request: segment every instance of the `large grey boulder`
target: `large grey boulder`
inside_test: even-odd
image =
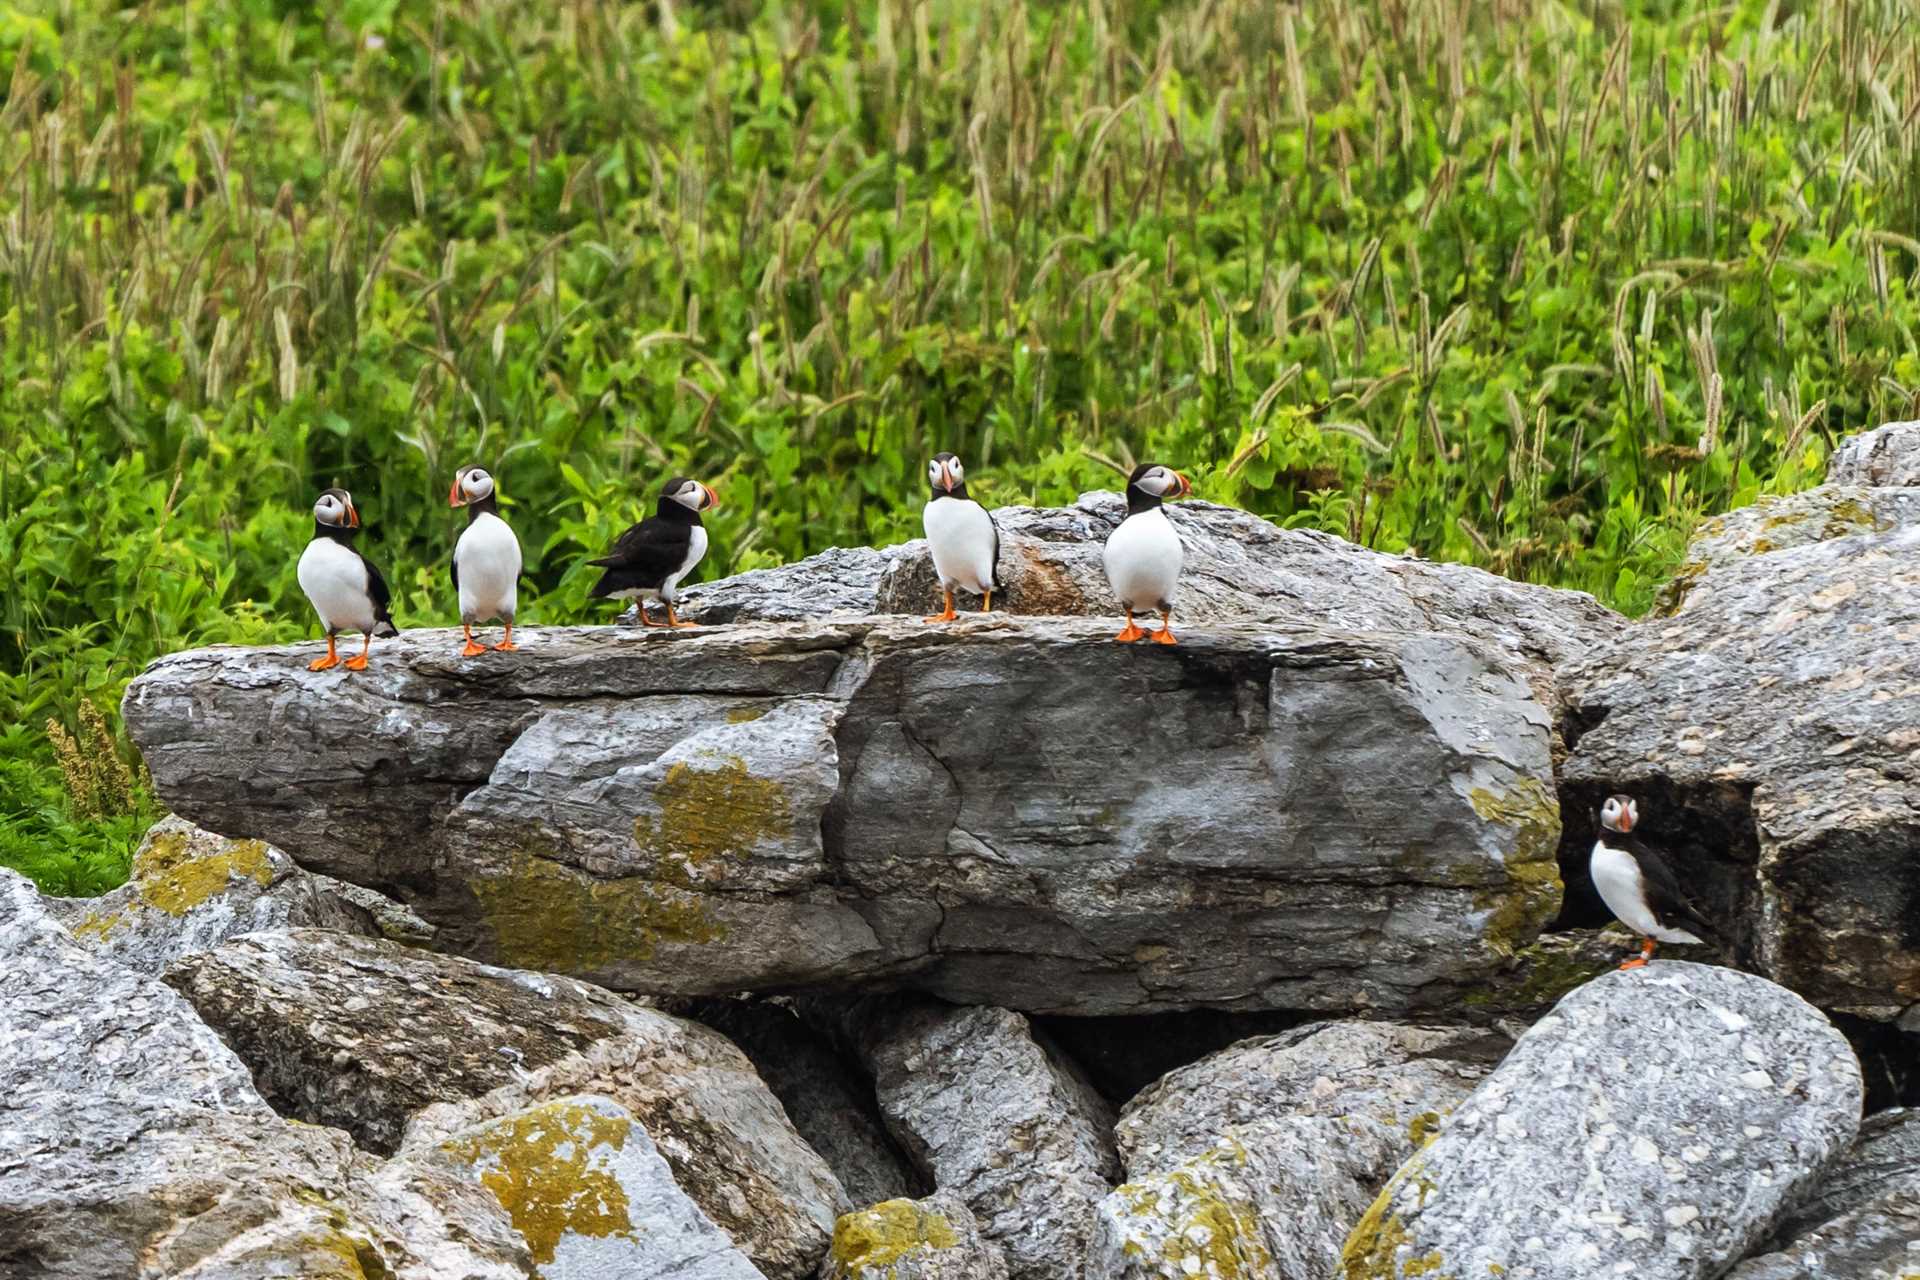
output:
[[[133,856],[129,882],[98,898],[46,898],[46,908],[81,943],[118,962],[154,974],[179,957],[216,946],[230,937],[261,930],[307,926],[425,941],[433,930],[405,908],[373,891],[301,870],[284,852],[258,839],[230,840],[170,814],[150,827]]]
[[[181,812],[224,831],[271,835],[308,867],[403,896],[440,930],[436,946],[515,967],[564,972],[613,988],[688,995],[809,987],[914,986],[954,1000],[1045,1012],[1109,1014],[1189,1007],[1412,1011],[1484,997],[1559,906],[1549,714],[1530,689],[1526,659],[1459,633],[1353,633],[1248,625],[1190,626],[1177,648],[1112,645],[1107,621],[1011,617],[931,629],[915,619],[867,618],[671,633],[633,629],[522,629],[519,652],[463,661],[449,632],[416,632],[381,644],[367,673],[308,672],[312,649],[206,649],[161,660],[131,686],[123,710],[163,796]]]
[[[1829,460],[1827,479],[1828,483],[1902,487],[1920,486],[1920,420],[1890,423],[1843,439]]]
[[[1343,631],[1437,631],[1472,636],[1523,659],[1546,691],[1554,665],[1625,625],[1622,618],[1581,593],[1516,582],[1472,567],[1386,555],[1319,531],[1284,529],[1244,510],[1189,500],[1166,508],[1184,541],[1186,553],[1177,617],[1193,622],[1245,622],[1321,626]],[[923,614],[938,609],[939,589],[923,539],[885,548],[836,549],[787,565],[696,586],[688,592],[685,615],[708,623],[808,620],[826,615]],[[1116,492],[1092,491],[1065,508],[1001,507],[992,513],[1002,541],[995,609],[1021,615],[1119,617],[1100,559],[1104,540],[1125,516],[1125,498]]]
[[[544,1280],[610,1280],[615,1277],[671,1277],[675,1280],[762,1280],[762,1274],[708,1215],[685,1194],[645,1128],[624,1108],[607,1098],[586,1095],[558,1098],[454,1133],[437,1143],[437,1156],[475,1176],[499,1202],[528,1245],[533,1274]]]
[[[287,1124],[256,1093],[247,1068],[178,996],[155,979],[81,946],[52,918],[30,882],[0,869],[0,1273],[44,1280],[255,1280],[262,1275],[351,1276],[382,1274],[405,1280],[458,1276],[474,1280],[509,1280],[526,1275],[524,1245],[481,1187],[436,1170],[381,1168],[338,1130]]]
[[[1242,1042],[1170,1074],[1127,1104],[1115,1134],[1130,1180],[1102,1201],[1092,1272],[1100,1280],[1181,1280],[1183,1276],[1214,1274],[1253,1280],[1322,1280],[1336,1269],[1347,1236],[1396,1167],[1440,1130],[1445,1115],[1490,1071],[1508,1045],[1499,1033],[1457,1028],[1343,1022],[1317,1024]]]
[[[1893,1110],[1867,1118],[1848,1153],[1779,1224],[1768,1251],[1748,1261],[1731,1273],[1733,1280],[1796,1280],[1809,1276],[1901,1278],[1920,1271],[1920,1110]]]
[[[982,1234],[1004,1252],[1012,1280],[1078,1280],[1090,1247],[1096,1206],[1120,1171],[1111,1138],[1112,1113],[1070,1063],[1032,1034],[1027,1018],[1007,1010],[914,1003],[886,1006],[860,1020],[853,1033],[873,1074],[879,1103],[897,1139],[939,1190],[957,1195],[977,1218]]]
[[[941,1191],[921,1200],[893,1199],[843,1216],[836,1225],[833,1245],[821,1268],[820,1280],[1008,1280],[1007,1264],[999,1248],[983,1236],[972,1212],[957,1194]]]
[[[1828,485],[1706,521],[1667,595],[1664,611],[1561,666],[1571,750],[1560,772],[1570,858],[1584,858],[1599,800],[1612,791],[1637,795],[1644,835],[1673,849],[1682,876],[1729,937],[1736,957],[1822,1006],[1880,1020],[1896,1020],[1920,1000],[1920,951],[1908,944],[1920,907],[1920,883],[1909,873],[1920,830],[1920,699],[1912,696],[1920,666],[1920,489]]]
[[[247,936],[180,962],[166,977],[245,1060],[262,1092],[288,1116],[347,1129],[368,1151],[408,1154],[440,1145],[455,1131],[580,1093],[609,1097],[646,1129],[686,1192],[771,1277],[810,1276],[847,1201],[829,1169],[801,1140],[748,1061],[718,1033],[565,978],[502,970],[375,940],[296,930]]]
[[[1436,1139],[1402,1166],[1354,1231],[1343,1252],[1345,1280],[1433,1276],[1529,1275],[1538,1280],[1581,1280],[1616,1271],[1649,1280],[1700,1280],[1720,1274],[1766,1237],[1774,1222],[1842,1156],[1858,1129],[1862,1089],[1858,1065],[1844,1037],[1806,1002],[1764,979],[1725,969],[1662,960],[1644,969],[1607,975],[1572,993],[1522,1037],[1506,1059],[1452,1114]]]

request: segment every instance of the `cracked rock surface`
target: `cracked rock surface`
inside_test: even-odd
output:
[[[1449,1006],[1488,983],[1559,907],[1550,718],[1527,682],[1526,660],[1469,636],[1196,624],[1176,647],[1112,645],[1105,621],[1003,617],[932,629],[912,618],[864,618],[679,632],[553,628],[516,631],[522,651],[462,661],[451,633],[417,632],[381,644],[367,673],[307,672],[312,647],[197,650],[158,661],[129,690],[123,709],[163,797],[192,819],[235,834],[268,833],[307,867],[401,896],[439,930],[434,945],[496,963],[571,974],[611,987],[686,995],[804,988],[914,986],[949,999],[1043,1012],[1102,1014],[1191,1007],[1402,1011]]]

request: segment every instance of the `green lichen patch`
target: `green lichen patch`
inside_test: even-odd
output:
[[[632,831],[639,853],[652,859],[658,876],[688,886],[725,878],[731,861],[748,856],[761,841],[789,837],[794,827],[786,787],[775,781],[754,776],[739,756],[714,756],[714,768],[699,768],[685,761],[673,764],[652,794],[659,813],[637,817]]]
[[[960,1238],[949,1221],[942,1215],[906,1198],[886,1201],[862,1211],[842,1215],[835,1224],[831,1255],[844,1271],[877,1280],[891,1275],[895,1264],[907,1255],[947,1250],[957,1246]]]
[[[443,1144],[442,1151],[474,1167],[524,1239],[537,1266],[552,1264],[561,1241],[568,1236],[637,1239],[626,1192],[608,1166],[610,1155],[624,1149],[631,1127],[630,1119],[577,1102],[561,1101],[537,1107]]]
[[[1415,1150],[1423,1148],[1434,1140],[1442,1115],[1436,1111],[1427,1111],[1414,1116],[1408,1125],[1408,1136]]]
[[[1338,1274],[1341,1280],[1399,1280],[1404,1275],[1419,1274],[1400,1270],[1398,1252],[1409,1243],[1409,1234],[1403,1219],[1391,1210],[1398,1191],[1408,1180],[1418,1176],[1419,1160],[1417,1154],[1396,1172],[1350,1233],[1341,1253]],[[1427,1254],[1426,1258],[1438,1261],[1438,1254]]]
[[[748,723],[764,717],[767,713],[765,707],[741,707],[733,709],[727,712],[725,718],[727,723],[732,724]]]
[[[151,836],[136,855],[132,871],[130,900],[119,907],[92,911],[73,927],[74,934],[103,940],[147,910],[158,911],[175,918],[182,917],[216,897],[237,880],[251,880],[262,888],[271,887],[275,873],[266,843],[258,840],[218,841],[209,852],[195,852],[195,842],[183,831],[164,831]]]
[[[1270,1274],[1275,1264],[1265,1244],[1257,1210],[1250,1204],[1227,1193],[1219,1180],[1208,1175],[1214,1170],[1246,1165],[1246,1149],[1230,1139],[1225,1147],[1191,1160],[1182,1168],[1150,1180],[1122,1185],[1119,1192],[1131,1217],[1156,1221],[1157,1231],[1137,1233],[1127,1241],[1125,1252],[1140,1257],[1148,1251],[1138,1242],[1149,1239],[1156,1248],[1155,1260],[1166,1274],[1217,1277],[1221,1280],[1238,1280]]]
[[[1559,909],[1564,891],[1558,868],[1557,852],[1561,834],[1561,818],[1557,798],[1547,785],[1535,778],[1524,778],[1502,793],[1481,786],[1471,790],[1468,798],[1476,813],[1484,820],[1516,828],[1515,841],[1505,860],[1509,883],[1501,890],[1476,894],[1475,909],[1492,912],[1483,930],[1489,946],[1498,954],[1509,956],[1538,936],[1539,930]]]
[[[703,944],[725,938],[726,928],[710,918],[698,894],[638,877],[599,882],[553,859],[524,851],[516,854],[503,873],[476,877],[470,884],[505,963],[541,971],[576,972],[599,970],[619,961],[647,961],[661,943]]]

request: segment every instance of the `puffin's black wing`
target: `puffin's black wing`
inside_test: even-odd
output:
[[[590,597],[604,597],[616,591],[658,587],[685,562],[691,543],[691,526],[650,516],[622,533],[608,556],[588,561],[592,565],[607,569],[590,593]]]
[[[450,559],[450,574],[453,587],[456,592],[458,591],[458,573],[457,548],[455,553]]]
[[[381,572],[375,564],[356,550],[366,571],[369,596],[374,606],[375,622],[374,635],[398,635],[398,629],[390,615],[390,590]]]
[[[1640,869],[1648,904],[1661,924],[1682,926],[1711,945],[1720,946],[1716,930],[1691,903],[1666,858],[1660,853],[1636,838],[1609,832],[1605,835],[1609,843],[1616,841],[1634,858]]]

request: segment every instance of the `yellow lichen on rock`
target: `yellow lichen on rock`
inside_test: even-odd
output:
[[[1539,779],[1523,778],[1505,793],[1476,786],[1467,796],[1476,814],[1484,820],[1516,828],[1515,843],[1505,860],[1509,883],[1501,891],[1479,894],[1475,908],[1492,912],[1483,930],[1489,946],[1500,955],[1510,956],[1530,942],[1559,909],[1565,889],[1556,862],[1562,822],[1556,795]]]
[[[1245,1166],[1248,1154],[1238,1142],[1228,1138],[1223,1148],[1192,1159],[1182,1168],[1152,1180],[1126,1184],[1117,1190],[1132,1217],[1160,1221],[1157,1262],[1168,1276],[1202,1276],[1212,1280],[1246,1280],[1271,1273],[1273,1259],[1265,1244],[1257,1211],[1251,1204],[1231,1198],[1221,1186],[1203,1176],[1209,1169]],[[1130,1238],[1123,1249],[1131,1256],[1142,1256],[1148,1251]],[[1166,1187],[1178,1194],[1169,1205]]]
[[[726,878],[729,858],[749,855],[760,841],[790,836],[794,825],[786,789],[779,782],[754,776],[740,756],[715,756],[712,768],[698,768],[684,761],[672,764],[652,795],[659,812],[636,817],[632,833],[639,852],[652,860],[656,875],[687,886]]]
[[[839,1218],[835,1225],[831,1249],[833,1258],[844,1273],[860,1275],[865,1280],[882,1280],[892,1274],[894,1264],[910,1253],[951,1249],[959,1243],[959,1235],[945,1217],[908,1199],[894,1199]]]
[[[607,1166],[607,1153],[623,1150],[630,1131],[630,1119],[574,1101],[559,1101],[537,1107],[495,1123],[474,1134],[449,1140],[441,1150],[473,1166],[526,1242],[536,1266],[553,1263],[562,1240],[568,1236],[637,1239],[626,1192]]]
[[[1341,1280],[1398,1280],[1401,1274],[1396,1259],[1397,1252],[1408,1241],[1408,1232],[1400,1217],[1390,1211],[1395,1194],[1416,1166],[1417,1156],[1401,1168],[1387,1184],[1350,1233],[1342,1250],[1338,1273]]]
[[[706,943],[725,937],[725,928],[709,918],[698,896],[682,889],[637,878],[599,882],[555,860],[527,852],[516,854],[504,873],[478,877],[470,884],[505,963],[542,971],[576,972],[599,969],[621,960],[647,961],[660,943]]]
[[[235,880],[251,880],[263,889],[273,885],[274,869],[268,846],[260,840],[228,840],[218,837],[197,838],[182,830],[162,830],[151,833],[136,853],[132,868],[129,899],[118,907],[93,911],[71,927],[75,935],[103,940],[142,911],[156,910],[178,919],[221,894]]]

